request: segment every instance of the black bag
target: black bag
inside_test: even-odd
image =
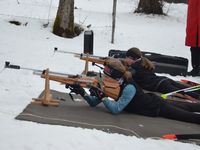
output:
[[[188,59],[181,57],[165,55],[150,52],[142,51],[143,56],[147,58],[152,61],[155,65],[155,72],[158,73],[167,73],[174,76],[177,75],[179,75],[186,76],[188,68]],[[118,58],[125,58],[126,56],[126,51],[118,50],[109,50],[109,54],[107,54],[111,57]]]

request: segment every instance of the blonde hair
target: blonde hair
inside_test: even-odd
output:
[[[132,79],[132,75],[131,72],[127,71],[126,67],[124,66],[120,60],[113,58],[110,58],[106,59],[104,66],[105,65],[106,65],[113,68],[114,69],[122,73],[123,73],[123,77],[126,81],[130,81]]]

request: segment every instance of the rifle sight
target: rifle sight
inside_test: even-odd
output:
[[[6,68],[16,69],[20,69],[20,66],[16,65],[11,65],[10,62],[6,61],[5,64],[4,68],[5,67]]]

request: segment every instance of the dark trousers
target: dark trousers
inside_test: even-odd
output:
[[[167,93],[175,91],[181,89],[187,88],[188,87],[184,85],[172,80],[168,78],[167,79],[162,81],[159,86],[158,88],[158,92],[163,93]]]
[[[191,62],[193,69],[200,69],[200,47],[192,47],[190,48],[191,52]]]
[[[195,112],[200,112],[200,104],[198,103],[199,104],[189,103],[185,103],[167,102],[163,104],[162,103],[162,107],[161,105],[159,116],[171,119],[187,122],[200,124],[200,114],[194,113]]]

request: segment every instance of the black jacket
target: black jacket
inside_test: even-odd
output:
[[[152,93],[144,93],[142,89],[134,82],[136,81],[131,81],[129,84],[133,84],[134,85],[136,89],[136,93],[135,95],[129,104],[125,107],[124,111],[131,113],[135,113],[147,116],[154,116],[152,117],[158,116],[160,109],[161,105],[165,103],[165,101],[161,99],[161,98],[156,95]],[[125,83],[123,83],[121,89],[123,90],[124,88],[127,84]]]
[[[158,88],[161,83],[165,80],[167,80],[167,78],[163,76],[158,76],[152,71],[154,70],[151,70],[147,69],[142,66],[141,66],[140,62],[136,62],[138,63],[134,63],[131,67],[131,68],[136,71],[135,72],[133,76],[133,78],[135,81],[142,89],[150,91],[157,91]]]

